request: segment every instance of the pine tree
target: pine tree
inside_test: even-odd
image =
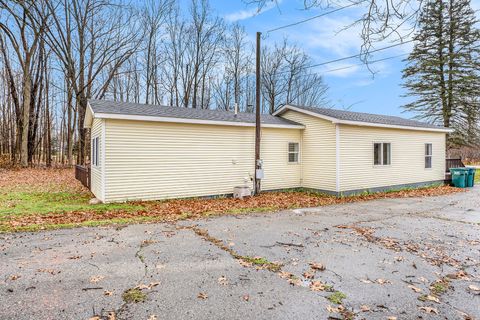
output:
[[[456,133],[449,137],[449,144],[472,144],[479,139],[478,124],[480,112],[479,104],[480,88],[480,69],[478,60],[480,55],[480,31],[476,26],[477,20],[468,0],[431,0],[424,5],[419,21],[419,30],[414,36],[415,45],[407,60],[407,65],[403,72],[404,86],[408,91],[407,96],[414,96],[414,101],[404,106],[405,110],[415,112],[418,118],[424,119],[430,122],[456,129]]]

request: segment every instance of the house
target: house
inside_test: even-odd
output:
[[[91,191],[102,202],[111,202],[131,200],[146,200],[231,194],[235,186],[252,185],[254,170],[255,114],[150,105],[117,102],[90,100],[86,113],[84,127],[91,129]],[[450,129],[403,118],[330,109],[285,105],[272,115],[262,115],[261,150],[264,172],[262,190],[288,189],[301,187],[338,195],[405,187],[442,183],[445,178],[445,165],[446,135]]]

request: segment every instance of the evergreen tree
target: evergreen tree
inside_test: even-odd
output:
[[[409,90],[407,95],[415,97],[414,101],[404,106],[405,110],[415,112],[418,118],[424,119],[430,122],[456,129],[456,133],[449,136],[449,144],[474,144],[479,139],[478,124],[480,112],[479,104],[480,88],[480,68],[479,64],[480,48],[480,31],[476,26],[477,20],[468,0],[430,0],[424,6],[418,23],[419,29],[414,38],[415,45],[407,60],[407,66],[403,71],[404,87]]]

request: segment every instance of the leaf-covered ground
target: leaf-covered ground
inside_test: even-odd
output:
[[[80,226],[91,226],[116,223],[171,221],[225,214],[241,214],[253,212],[273,212],[278,210],[305,207],[312,207],[384,198],[417,197],[443,195],[461,191],[460,189],[444,186],[396,191],[386,193],[366,194],[355,196],[338,198],[333,196],[304,191],[280,192],[266,192],[258,196],[242,200],[229,198],[203,199],[182,199],[174,200],[91,205],[87,202],[93,195],[76,180],[72,169],[23,169],[0,171],[0,232],[19,231],[29,231]]]

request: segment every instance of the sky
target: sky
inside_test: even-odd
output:
[[[237,22],[245,28],[253,43],[257,31],[263,32],[263,45],[272,45],[286,37],[301,48],[312,57],[313,63],[320,63],[358,54],[362,43],[360,35],[361,25],[344,29],[362,16],[363,8],[352,7],[291,27],[269,33],[266,31],[282,26],[309,18],[331,10],[337,7],[304,10],[303,5],[304,0],[279,0],[277,5],[268,2],[260,14],[256,5],[246,5],[248,1],[240,0],[211,0],[211,8],[228,22]],[[413,114],[403,112],[402,106],[411,101],[411,97],[405,97],[406,90],[402,88],[402,70],[405,65],[404,61],[412,47],[412,42],[386,50],[383,50],[372,54],[369,61],[387,59],[370,65],[373,70],[374,74],[357,58],[342,61],[314,68],[315,72],[322,74],[329,88],[329,98],[333,107],[353,111],[386,114],[413,118]],[[375,48],[382,48],[393,44],[393,40],[375,44]],[[480,0],[472,0],[472,6],[476,9],[480,9]]]

